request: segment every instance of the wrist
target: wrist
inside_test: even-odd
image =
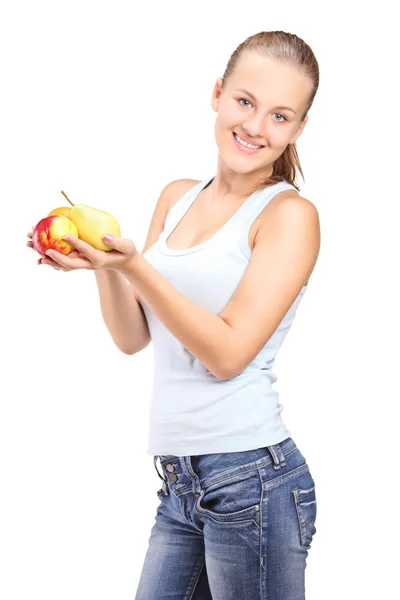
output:
[[[134,274],[140,261],[142,257],[142,255],[139,251],[135,251],[135,252],[123,265],[116,268],[115,270],[116,270],[126,276],[130,274]]]

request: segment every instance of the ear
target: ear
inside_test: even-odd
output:
[[[216,82],[213,91],[211,101],[211,105],[212,109],[216,112],[218,112],[219,103],[219,99],[221,95],[222,91],[221,90],[222,83],[223,81],[221,77],[219,77]]]
[[[289,143],[292,144],[294,144],[297,140],[301,134],[308,120],[308,115],[307,115],[300,125],[298,129]]]

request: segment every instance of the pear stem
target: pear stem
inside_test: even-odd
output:
[[[73,207],[74,205],[69,199],[65,193],[66,192],[62,191],[61,192],[67,200]]]

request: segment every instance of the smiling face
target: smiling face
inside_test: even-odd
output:
[[[284,151],[287,145],[295,143],[304,128],[308,117],[301,121],[301,117],[306,109],[312,88],[312,81],[294,67],[252,51],[245,51],[240,57],[234,71],[227,80],[223,91],[221,77],[216,81],[212,97],[212,107],[217,113],[215,125],[215,136],[219,151],[219,159],[227,170],[237,173],[250,174],[255,179],[272,174],[272,164]],[[234,132],[253,145],[263,145],[261,149],[254,150],[243,147],[234,137]]]

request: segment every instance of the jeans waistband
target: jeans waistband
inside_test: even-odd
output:
[[[292,438],[288,438],[282,442],[268,446],[266,446],[271,456],[273,463],[273,468],[277,470],[286,465],[284,451],[287,446],[287,450],[290,451],[294,444]],[[154,466],[160,479],[165,483],[167,483],[167,479],[160,473],[157,467],[157,460],[159,457],[160,462],[166,460],[180,458],[174,455],[154,455],[153,459],[154,461]]]

